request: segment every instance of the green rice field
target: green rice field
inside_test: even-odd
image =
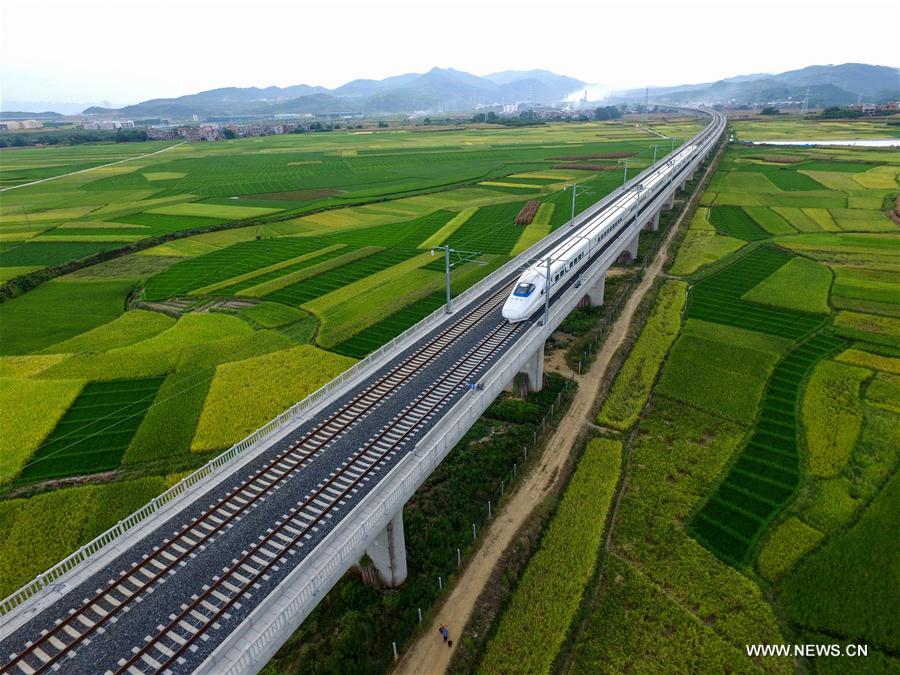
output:
[[[599,579],[588,585],[585,616],[571,625],[573,647],[556,658],[573,672],[796,672],[897,672],[897,650],[898,529],[889,514],[897,499],[897,468],[900,464],[900,276],[900,225],[890,212],[900,191],[900,153],[895,149],[767,147],[730,145],[688,225],[668,272],[689,282],[687,305],[676,335],[660,366],[653,362],[645,369],[659,372],[648,398],[639,397],[636,423],[623,436],[630,459],[607,553],[601,554]],[[897,136],[884,122],[811,122],[782,118],[767,122],[733,122],[740,140]],[[867,658],[747,659],[745,645],[757,643],[868,643]],[[631,380],[629,361],[640,358],[641,334],[608,391],[601,412]],[[694,644],[689,657],[671,645]]]

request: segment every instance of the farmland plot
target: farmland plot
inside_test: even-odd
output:
[[[88,384],[49,436],[36,451],[21,475],[21,479],[28,481],[100,472],[116,468],[148,409],[151,405],[162,382],[162,377],[140,380],[127,380]]]

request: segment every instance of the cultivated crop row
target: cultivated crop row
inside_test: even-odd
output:
[[[213,252],[177,263],[163,272],[151,278],[145,289],[145,298],[150,301],[161,300],[175,296],[265,267],[285,260],[312,252],[322,246],[321,240],[314,238],[279,238],[241,242]]]
[[[791,259],[791,254],[769,247],[761,247],[723,270],[701,280],[693,286],[688,313],[688,317],[734,326],[785,337],[796,340],[809,333],[823,321],[820,317],[765,306],[740,300],[743,295]]]
[[[502,617],[496,633],[489,643],[478,672],[483,674],[549,672],[578,608],[587,583],[593,574],[607,513],[619,475],[622,447],[621,442],[607,439],[595,439],[588,444],[537,552],[530,561]]]
[[[743,208],[736,206],[714,206],[709,209],[709,222],[714,225],[716,229],[723,234],[747,241],[752,241],[766,238],[770,236],[768,232],[759,225]]]
[[[348,339],[336,345],[332,350],[356,358],[362,358],[380,347],[442,306],[446,301],[445,293],[433,293],[390,315]]]
[[[145,379],[90,383],[86,386],[47,439],[38,449],[20,476],[21,480],[32,481],[74,475],[95,473],[116,468],[161,385],[163,377]]]
[[[740,564],[745,563],[757,539],[771,520],[790,499],[799,482],[800,469],[797,442],[797,413],[802,383],[814,364],[845,344],[841,339],[819,333],[790,352],[776,367],[766,389],[759,417],[749,440],[723,482],[690,524],[691,532],[721,558]]]
[[[321,296],[413,257],[420,252],[412,250],[389,249],[363,258],[286,287],[264,296],[266,300],[280,302],[291,305],[300,305]]]

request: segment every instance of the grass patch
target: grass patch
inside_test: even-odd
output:
[[[362,256],[345,264],[333,267],[298,282],[295,282],[262,296],[267,300],[297,306],[306,304],[335,292],[343,296],[347,295],[347,288],[356,282],[367,282],[374,275],[416,258],[415,268],[423,264],[426,255],[430,261],[430,254],[409,250],[387,249]],[[328,303],[333,302],[335,298],[330,298]]]
[[[818,334],[802,343],[778,363],[769,381],[754,430],[739,456],[715,491],[689,524],[689,531],[719,557],[732,564],[741,565],[746,563],[757,540],[768,524],[792,496],[799,483],[799,455],[797,444],[796,410],[804,377],[813,364],[841,346],[839,339]]]
[[[0,378],[21,378],[32,377],[61,362],[68,358],[68,354],[44,354],[40,355],[0,356]]]
[[[308,317],[307,313],[301,310],[278,303],[263,302],[252,306],[241,309],[239,314],[256,324],[264,328],[275,328],[299,321]]]
[[[345,244],[335,244],[258,269],[192,291],[191,295],[206,295],[213,294],[223,289],[227,289],[225,294],[232,295],[244,288],[256,285],[272,278],[279,278],[295,270],[318,264],[323,258],[334,257],[341,249],[345,248]]]
[[[167,299],[235,278],[244,278],[249,273],[271,267],[276,264],[310,254],[324,246],[319,238],[286,238],[242,241],[182,261],[150,279],[144,290],[144,298],[150,301]]]
[[[510,255],[515,256],[523,252],[542,239],[550,233],[552,229],[551,220],[556,204],[552,203],[543,203],[538,208],[536,215],[530,224],[526,226]]]
[[[657,389],[661,393],[677,400],[693,405],[713,414],[745,424],[752,422],[768,376],[778,357],[778,352],[759,351],[734,344],[700,337],[695,334],[683,334],[675,343],[669,356]]]
[[[693,286],[688,309],[688,317],[762,332],[797,340],[810,332],[822,322],[820,317],[742,301],[741,297],[792,259],[792,254],[763,245],[721,270],[704,278]]]
[[[757,673],[758,669],[737,646],[731,644],[712,626],[708,625],[640,571],[640,567],[629,564],[616,556],[609,556],[603,561],[598,598],[592,606],[584,628],[575,645],[571,672],[575,675],[595,675],[599,673],[627,673],[702,672]],[[689,651],[681,647],[686,644],[693,645]]]
[[[160,386],[151,406],[137,430],[122,459],[122,465],[165,461],[167,465],[176,458],[189,455],[191,442],[215,372],[213,367],[193,367],[169,375]]]
[[[747,206],[743,209],[750,217],[771,235],[775,236],[795,234],[796,230],[777,213],[768,207],[758,206]]]
[[[900,358],[895,358],[857,349],[848,349],[837,356],[835,360],[843,363],[885,372],[897,375],[900,375]]]
[[[6,521],[0,528],[0,596],[7,596],[128,515],[165,490],[165,481],[159,477],[149,477],[120,483],[53,490],[27,499],[17,499],[0,502],[0,521]]]
[[[900,347],[900,318],[846,311],[840,311],[834,319],[835,330],[839,334],[854,339],[896,347]]]
[[[199,217],[229,220],[241,220],[254,217],[278,213],[282,209],[241,206],[232,206],[189,202],[156,208],[146,212],[154,215]]]
[[[357,288],[351,296],[341,290],[303,306],[315,313],[322,323],[316,342],[324,348],[332,348],[379,321],[382,316],[395,314],[407,306],[435,293],[444,286],[444,278],[440,273],[426,269],[411,269],[400,272],[392,278],[382,279],[376,274],[352,285]],[[373,306],[381,308],[378,314],[371,311]],[[327,302],[333,296],[334,302]]]
[[[327,260],[316,259],[309,265],[304,265],[297,269],[280,271],[273,276],[266,275],[266,279],[257,276],[251,284],[238,284],[230,289],[236,296],[253,297],[264,297],[318,275],[341,267],[375,254],[381,252],[383,248],[372,246],[367,246],[329,256]]]
[[[627,561],[658,594],[683,610],[676,614],[683,624],[703,627],[733,648],[730,669],[758,666],[745,655],[744,645],[762,641],[778,643],[783,639],[776,618],[757,585],[743,574],[725,564],[688,536],[684,523],[715,486],[746,431],[739,425],[662,396],[653,396],[635,431],[625,486],[618,508],[610,559],[615,555]],[[589,610],[588,626],[583,639],[593,644],[592,649],[617,663],[623,660],[635,663],[635,672],[642,672],[645,657],[650,660],[645,669],[652,673],[657,651],[651,650],[650,654],[621,647],[620,643],[599,631],[620,617],[636,629],[626,631],[637,640],[646,640],[662,650],[676,644],[663,624],[656,633],[656,625],[639,610],[619,606],[614,614],[608,613],[603,587]],[[793,673],[792,665],[775,658],[760,662],[769,671]],[[600,582],[619,587],[614,573]]]

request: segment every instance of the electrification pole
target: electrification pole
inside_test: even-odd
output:
[[[446,289],[446,313],[451,314],[451,293],[450,270],[450,249],[449,245],[444,246],[445,252],[445,267]]]
[[[450,314],[452,310],[451,297],[451,281],[450,270],[457,264],[474,261],[478,264],[484,264],[477,262],[476,258],[482,254],[471,251],[464,251],[451,248],[448,244],[439,246],[435,246],[431,248],[431,255],[434,256],[436,250],[443,250],[445,261],[446,298],[445,313]],[[451,263],[450,256],[451,252],[457,254],[458,259],[455,263]]]
[[[543,325],[547,325],[549,321],[550,286],[551,260],[552,260],[549,255],[546,260],[545,298],[544,319]]]
[[[571,221],[574,221],[575,216],[576,202],[577,187],[577,183],[572,184],[572,196],[571,217]]]

